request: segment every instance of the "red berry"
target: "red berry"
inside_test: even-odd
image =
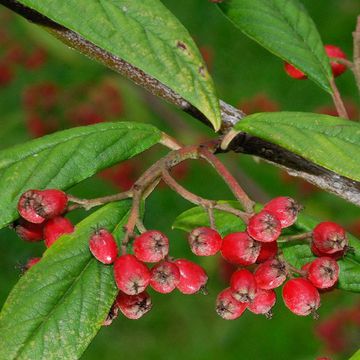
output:
[[[332,254],[327,254],[322,252],[318,249],[316,247],[313,242],[311,245],[311,249],[314,255],[318,257],[327,256],[332,258],[336,260],[342,259],[345,253],[345,250],[338,251]]]
[[[347,58],[345,54],[339,47],[332,45],[325,45],[324,47],[327,54],[329,58],[333,58],[332,57],[345,59]],[[348,68],[344,65],[333,60],[330,63],[334,77],[336,77],[340,75],[345,72]]]
[[[303,72],[292,65],[286,62],[285,61],[284,66],[285,72],[291,77],[295,79],[302,80],[307,79],[307,77]]]
[[[315,311],[319,308],[320,304],[320,295],[318,291],[308,280],[302,278],[290,279],[284,286],[282,293],[283,299],[285,304],[289,309],[291,311],[297,315],[304,316],[311,314],[311,313],[315,315]]]
[[[238,301],[232,296],[232,292],[230,288],[227,288],[218,294],[216,302],[216,311],[218,315],[227,320],[233,320],[239,318],[246,309],[248,305],[247,303],[242,303]]]
[[[44,241],[46,246],[49,247],[64,234],[69,234],[73,232],[74,231],[74,227],[70,220],[66,218],[58,216],[46,222],[44,228]]]
[[[249,270],[245,269],[240,269],[233,273],[230,280],[230,287],[232,292],[232,296],[237,300],[241,302],[246,302],[244,303],[250,302],[254,300],[257,288],[255,278],[253,274]]]
[[[254,299],[253,300],[248,306],[249,311],[250,311],[256,314],[264,314],[267,318],[271,318],[272,314],[271,310],[274,305],[275,305],[276,301],[276,295],[274,290],[268,290],[258,289]]]
[[[252,239],[247,233],[243,232],[237,232],[228,235],[224,237],[221,249],[221,254],[224,259],[232,263],[245,266],[250,265],[255,263],[260,252],[260,243]]]
[[[345,230],[339,225],[333,222],[322,222],[315,227],[313,231],[312,238],[313,239],[312,243],[315,247],[319,251],[324,254],[333,254],[340,251],[344,250],[348,246],[348,242]]]
[[[189,235],[188,239],[191,250],[195,255],[200,256],[209,256],[214,255],[220,250],[222,243],[222,239],[219,233],[211,228],[205,227],[198,227],[200,228],[193,229]]]
[[[256,270],[254,274],[256,282],[258,287],[262,289],[268,290],[276,288],[282,285],[286,279],[286,267],[284,263],[275,257],[274,259],[270,259],[259,265]]]
[[[105,264],[112,264],[115,260],[118,254],[117,244],[112,234],[108,230],[104,229],[99,229],[90,237],[89,244],[90,251],[97,260]]]
[[[161,293],[169,293],[173,291],[180,282],[180,272],[178,267],[173,263],[168,261],[164,261],[156,265],[151,269],[151,273],[150,286],[155,290]]]
[[[22,195],[19,200],[18,205],[18,210],[20,215],[25,219],[30,222],[35,223],[41,223],[46,220],[62,214],[66,208],[68,199],[66,194],[60,190],[54,189],[50,189],[46,190],[29,190]]]
[[[15,230],[19,237],[23,240],[30,242],[34,242],[39,241],[43,239],[43,224],[34,224],[27,221],[21,218],[20,218],[16,226],[15,225]]]
[[[41,257],[33,257],[35,258],[30,258],[27,262],[24,267],[24,271],[26,271],[32,267],[36,264],[41,260]]]
[[[205,289],[206,284],[208,279],[207,275],[203,268],[195,263],[185,259],[178,259],[174,261],[180,272],[180,281],[177,286],[180,292],[184,294],[193,294]]]
[[[119,257],[115,260],[114,267],[114,275],[116,283],[118,288],[126,294],[131,295],[135,295],[140,293],[144,291],[148,285],[150,281],[150,272],[146,265],[139,261],[135,256],[130,254],[126,254]]]
[[[136,320],[140,318],[150,311],[152,307],[152,303],[150,295],[146,292],[143,292],[136,295],[130,295],[120,292],[119,293],[116,300],[116,304],[120,310],[127,318]]]
[[[148,262],[153,263],[160,261],[168,254],[169,250],[169,243],[168,239],[164,234],[159,231],[155,230],[150,230],[145,232],[139,236],[134,240],[133,247],[134,253],[136,257],[140,260],[144,262]]]
[[[308,268],[308,272],[307,277],[316,288],[323,289],[330,288],[337,282],[339,274],[339,267],[336,261],[329,257],[320,257],[311,262]]]
[[[261,263],[277,255],[278,249],[278,245],[276,241],[272,241],[274,242],[266,243],[261,243],[260,252],[258,257],[256,261],[256,263]]]
[[[247,228],[247,231],[250,236],[256,240],[262,242],[271,242],[276,240],[280,236],[281,232],[281,223],[274,215],[267,211],[264,210],[259,213],[252,216],[249,221]]]
[[[282,228],[288,227],[294,224],[297,218],[297,216],[301,208],[292,198],[288,197],[277,197],[268,202],[264,207],[264,209],[274,215],[280,222]]]

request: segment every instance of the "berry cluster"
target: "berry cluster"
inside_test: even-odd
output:
[[[339,274],[339,267],[336,260],[342,257],[349,247],[345,231],[339,224],[324,222],[317,225],[311,233],[306,233],[304,239],[311,237],[311,250],[318,257],[298,270],[285,261],[277,242],[283,229],[295,224],[300,207],[294,200],[288,197],[277,197],[266,204],[260,212],[251,215],[248,221],[246,231],[228,234],[223,238],[215,229],[204,227],[194,228],[187,237],[191,251],[198,256],[212,256],[220,252],[224,260],[229,263],[241,267],[232,273],[229,286],[218,295],[216,302],[216,312],[225,319],[236,319],[247,309],[256,314],[263,314],[269,317],[276,300],[274,289],[285,283],[282,294],[286,306],[295,314],[304,316],[315,313],[321,304],[319,290],[330,289],[336,284]],[[115,282],[120,292],[111,311],[113,315],[120,311],[126,316],[132,319],[138,319],[151,309],[151,297],[146,291],[148,286],[160,293],[167,294],[177,288],[182,294],[192,294],[202,291],[206,293],[207,274],[201,266],[186,259],[173,259],[169,257],[169,238],[158,230],[149,230],[136,237],[132,243],[132,254],[127,253],[127,244],[123,244],[120,257],[117,244],[112,234],[107,230],[102,228],[94,231],[89,238],[89,248],[94,257],[104,264],[113,264]],[[64,192],[54,189],[45,190],[29,190],[20,197],[18,204],[18,210],[21,217],[16,224],[16,230],[20,237],[28,241],[38,241],[44,239],[47,247],[51,246],[61,235],[72,232],[74,228],[70,221],[62,216],[67,209],[68,197]],[[29,268],[41,259],[35,258],[30,260],[25,267]],[[151,269],[145,264],[155,264]]]
[[[286,73],[291,77],[300,80],[307,79],[307,76],[303,72],[292,65],[286,62],[285,61],[284,68]],[[346,55],[339,47],[332,45],[325,45],[324,48],[327,55],[330,58],[346,59]],[[342,63],[340,63],[334,60],[331,60],[330,63],[332,71],[334,78],[339,76],[346,71],[347,67]]]
[[[20,198],[18,204],[18,211],[21,217],[15,222],[14,227],[17,234],[24,240],[30,242],[34,242],[44,240],[46,247],[50,247],[60,236],[74,232],[74,225],[66,218],[61,215],[66,211],[68,200],[67,195],[62,191],[55,189],[48,189],[46,190],[27,190]],[[34,258],[29,260],[25,266],[25,270],[36,264],[42,258]]]

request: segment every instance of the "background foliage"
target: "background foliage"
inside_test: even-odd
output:
[[[341,315],[350,309],[359,309],[359,295],[336,291],[323,296],[319,322],[294,316],[279,302],[274,311],[275,317],[270,321],[247,313],[239,321],[227,322],[219,318],[214,311],[215,294],[224,284],[217,258],[201,260],[210,275],[210,295],[206,297],[200,295],[189,297],[176,293],[164,297],[154,293],[154,309],[138,323],[120,317],[110,328],[103,328],[83,356],[84,359],[112,358],[145,359],[238,359],[311,359],[329,352],[329,346],[319,334],[320,325],[339,310]],[[0,89],[0,106],[2,117],[2,126],[0,130],[0,148],[5,148],[37,135],[42,131],[48,132],[73,126],[69,113],[80,104],[95,103],[97,93],[103,93],[104,84],[110,84],[119,92],[121,110],[108,115],[101,114],[105,120],[122,120],[148,122],[178,137],[185,143],[195,142],[207,136],[211,132],[186,115],[148,97],[140,90],[103,67],[67,49],[21,19],[2,9],[0,16],[6,25],[1,30],[8,33],[30,52],[40,46],[46,50],[46,61],[39,69],[33,70],[17,67],[13,82]],[[331,98],[309,81],[294,81],[283,74],[281,61],[253,42],[232,26],[213,4],[200,0],[184,3],[167,0],[162,2],[173,11],[193,36],[209,64],[220,98],[249,112],[278,110],[331,112]],[[256,163],[251,157],[228,154],[229,166],[259,202],[276,195],[290,195],[304,203],[308,214],[341,222],[359,234],[360,210],[331,195],[316,190],[307,184],[290,178],[271,166]],[[343,0],[315,1],[303,1],[318,27],[324,42],[339,45],[351,56],[352,43],[351,32],[354,28],[356,15],[360,12],[360,4],[355,0]],[[191,206],[165,188],[154,193],[148,201],[145,222],[149,228],[157,228],[168,233],[172,241],[173,255],[191,257],[183,232],[170,228],[177,215]],[[73,195],[88,197],[104,195],[129,185],[162,151],[160,147],[123,165],[84,182],[73,189]],[[7,228],[0,231],[0,272],[1,276],[0,303],[4,302],[10,290],[18,280],[20,272],[16,265],[43,252],[43,244],[30,244],[22,242]],[[178,175],[186,186],[198,193],[208,197],[228,199],[232,196],[209,168],[190,164],[178,170]],[[56,84],[61,102],[51,109],[51,116],[41,121],[42,127],[35,127],[27,100],[34,87],[45,83]],[[357,310],[358,323],[349,320],[344,328],[343,343],[339,344],[331,356],[335,359],[346,359],[358,348],[360,336],[359,310]],[[351,74],[347,72],[336,81],[353,112],[353,117],[358,117],[358,98],[354,97],[356,90]],[[85,215],[81,210],[72,215],[78,221]],[[5,59],[6,48],[3,43],[0,52]],[[178,117],[187,118],[185,122],[178,121]],[[204,178],[213,180],[204,184]]]

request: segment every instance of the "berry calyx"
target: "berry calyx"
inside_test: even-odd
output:
[[[284,302],[288,309],[297,315],[304,316],[312,314],[316,317],[316,311],[320,305],[320,295],[318,291],[311,282],[303,278],[296,278],[288,281],[283,287],[282,294]]]
[[[15,226],[15,230],[17,234],[22,240],[30,242],[34,242],[39,241],[43,239],[43,224],[37,224],[31,223],[23,219],[21,217]]]
[[[284,65],[284,69],[287,74],[291,77],[298,80],[302,80],[307,79],[307,75],[306,75],[300,70],[295,67],[289,63],[285,62]]]
[[[130,295],[120,292],[119,293],[116,299],[116,306],[119,308],[123,315],[130,319],[136,320],[140,318],[150,311],[152,307],[152,303],[150,295],[146,291],[136,295]]]
[[[49,247],[63,235],[72,233],[74,231],[74,227],[70,220],[66,218],[58,216],[46,222],[44,228],[44,240],[46,247]]]
[[[198,227],[200,228],[193,229],[189,235],[188,239],[191,250],[195,255],[200,256],[211,256],[216,254],[220,250],[222,243],[222,239],[220,235],[216,230],[206,227]]]
[[[245,266],[250,265],[255,263],[260,252],[260,243],[251,238],[246,232],[237,232],[228,235],[223,238],[221,250],[221,254],[225,260],[231,263]]]
[[[332,45],[324,45],[325,51],[329,58],[336,58],[345,59],[347,58],[345,54],[339,47]],[[332,60],[331,59],[330,64],[334,78],[335,77],[339,76],[347,70],[347,66],[343,64],[335,61],[336,60]]]
[[[154,263],[162,260],[168,254],[169,250],[169,243],[168,239],[164,234],[159,231],[155,230],[150,230],[143,233],[134,240],[133,247],[134,253],[137,258],[141,261],[145,262]]]
[[[20,198],[18,204],[18,210],[20,215],[25,219],[30,222],[35,223],[41,223],[56,216],[61,215],[65,211],[67,204],[68,200],[67,195],[63,192],[59,190],[55,189],[50,189],[46,190],[29,190],[24,193]]]
[[[247,303],[242,303],[236,300],[232,295],[232,290],[229,288],[227,288],[218,294],[216,301],[216,311],[219,316],[226,320],[233,320],[239,318],[244,312],[248,305]]]
[[[267,318],[271,318],[272,314],[271,310],[274,305],[275,305],[276,301],[276,295],[274,290],[268,290],[258,289],[256,294],[255,297],[252,302],[248,304],[248,310],[254,313],[255,314],[262,314],[266,316]]]
[[[271,242],[276,240],[280,236],[281,232],[281,224],[279,220],[271,213],[265,210],[264,210],[254,215],[250,218],[247,228],[247,231],[250,236],[256,240],[262,242]]]
[[[155,290],[160,293],[166,294],[172,292],[176,288],[180,281],[180,273],[179,269],[175,263],[167,261],[163,261],[152,268],[150,272],[151,273],[150,286]]]
[[[205,271],[202,267],[197,264],[186,259],[178,259],[174,261],[180,272],[180,280],[177,287],[180,292],[184,294],[193,294],[198,292],[201,290],[205,290],[206,282],[207,284],[208,277]]]
[[[133,255],[129,254],[126,254],[119,257],[115,260],[114,267],[114,273],[115,281],[119,290],[123,291],[126,295],[136,295],[144,291],[150,282],[150,272],[146,265],[141,262]]]
[[[112,264],[115,260],[118,254],[118,249],[117,244],[114,237],[108,230],[104,229],[99,229],[90,237],[89,242],[89,248],[91,252],[96,259],[104,264]]]
[[[267,260],[276,256],[278,251],[278,245],[276,241],[272,241],[274,242],[266,243],[259,243],[261,244],[259,256],[257,258],[256,263],[261,263],[266,261]]]
[[[315,247],[319,251],[324,254],[333,254],[340,251],[345,250],[348,245],[348,241],[345,230],[339,225],[333,222],[322,222],[315,227],[313,231],[312,238],[312,243]]]
[[[289,197],[281,196],[283,197],[277,197],[273,199],[264,206],[264,209],[274,215],[280,222],[282,228],[288,227],[294,224],[297,218],[298,213],[301,209],[301,205],[297,204],[295,200]]]
[[[276,258],[270,259],[259,265],[255,271],[254,275],[256,282],[257,286],[262,289],[268,290],[276,288],[282,285],[286,279],[286,266],[283,262]]]
[[[237,300],[245,303],[252,302],[255,298],[257,287],[254,275],[250,271],[246,269],[241,269],[236,271],[235,271],[231,277],[230,282],[230,287],[232,292],[232,296]]]
[[[314,286],[320,289],[326,289],[332,287],[337,282],[339,274],[339,267],[336,261],[329,257],[320,257],[311,262],[307,270],[307,277],[311,282]]]

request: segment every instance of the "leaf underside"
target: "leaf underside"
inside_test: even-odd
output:
[[[45,252],[41,261],[34,266],[23,275],[10,294],[0,314],[0,360],[19,359],[78,359],[101,327],[115,298],[117,291],[113,276],[113,267],[101,264],[91,254],[88,247],[89,238],[95,228],[105,228],[114,233],[117,240],[122,238],[123,226],[127,220],[131,204],[129,200],[107,205],[91,215],[77,225],[73,234],[63,236]]]

